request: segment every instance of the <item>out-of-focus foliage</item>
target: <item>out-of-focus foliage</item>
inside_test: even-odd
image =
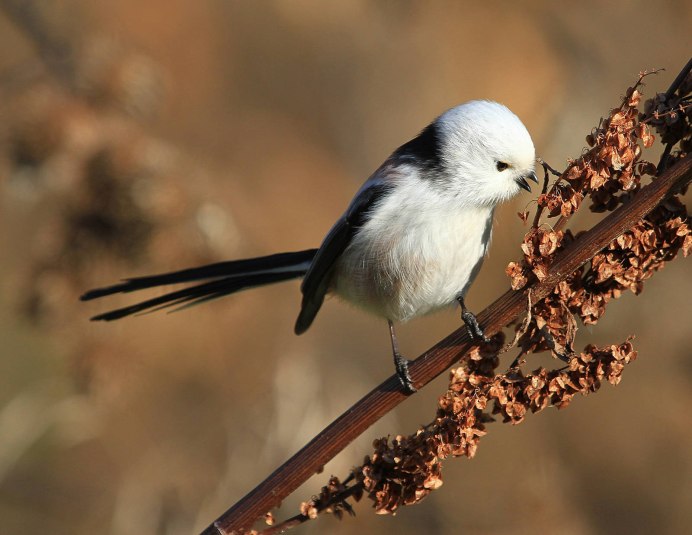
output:
[[[156,314],[111,324],[91,324],[87,321],[103,304],[81,304],[76,297],[86,289],[132,275],[146,274],[220,259],[315,247],[365,177],[393,150],[445,108],[472,98],[493,98],[510,106],[528,125],[540,155],[558,169],[584,146],[583,134],[642,67],[666,67],[668,72],[647,79],[646,95],[663,90],[690,54],[692,7],[680,2],[585,2],[568,6],[550,2],[515,3],[314,1],[218,2],[151,1],[91,2],[36,3],[44,34],[0,11],[0,241],[3,253],[0,271],[0,516],[6,533],[187,533],[201,528],[251,488],[334,417],[391,372],[385,326],[338,303],[329,303],[310,333],[294,338],[292,327],[299,300],[296,284],[263,289],[174,314]],[[636,332],[638,354],[624,383],[557,416],[550,413],[512,430],[496,429],[472,463],[448,463],[444,490],[393,518],[377,516],[361,505],[355,522],[323,518],[297,529],[306,533],[536,533],[667,532],[682,532],[690,523],[692,433],[685,407],[691,403],[689,265],[675,261],[634,300],[629,294],[609,306],[592,338],[600,346]],[[518,256],[524,228],[513,224],[530,199],[525,195],[499,212],[492,253],[468,299],[472,310],[481,309],[509,285],[503,267]],[[343,474],[370,452],[372,437],[412,433],[428,416],[443,388],[442,380],[427,387],[326,467],[328,473]],[[403,350],[412,357],[458,325],[456,312],[419,320],[401,329]],[[322,474],[284,504],[291,513],[324,483]],[[44,48],[59,42],[60,53]]]

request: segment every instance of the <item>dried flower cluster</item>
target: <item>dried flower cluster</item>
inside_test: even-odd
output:
[[[565,369],[555,370],[539,369],[527,375],[516,369],[504,374],[495,374],[494,369],[500,363],[496,356],[503,338],[500,334],[482,348],[475,348],[470,360],[450,372],[450,389],[439,399],[437,416],[434,422],[420,429],[413,435],[374,440],[374,452],[353,473],[356,483],[348,488],[333,477],[319,495],[301,505],[301,515],[312,520],[322,511],[335,512],[340,519],[343,510],[354,513],[344,498],[351,495],[358,501],[364,491],[374,503],[375,512],[379,514],[393,514],[401,506],[415,504],[442,485],[442,461],[449,456],[474,457],[478,442],[486,433],[485,424],[494,420],[493,415],[500,414],[505,422],[521,423],[528,411],[537,412],[551,406],[565,408],[576,394],[587,395],[597,391],[604,380],[614,385],[619,383],[624,366],[637,358],[630,341],[604,348],[589,346],[578,356],[574,357]]]
[[[640,139],[647,148],[653,144],[654,138],[645,124],[638,122],[638,105],[642,96],[637,88],[641,79],[633,88],[629,88],[621,106],[612,110],[610,114],[586,139],[591,147],[583,156],[572,162],[548,192],[540,195],[538,199],[539,216],[545,208],[549,217],[562,216],[556,227],[563,226],[565,222],[581,205],[584,198],[588,196],[592,201],[591,209],[598,212],[613,209],[640,188],[642,175],[655,172],[655,165],[640,160],[641,152]],[[536,225],[526,234],[522,247],[524,254],[524,265],[513,262],[508,265],[507,272],[511,279],[512,288],[516,290],[523,288],[529,281],[532,274],[540,281],[545,279],[555,256],[573,238],[572,233],[546,229]]]
[[[618,346],[603,348],[588,346],[582,354],[572,359],[567,369],[551,371],[541,368],[526,376],[519,370],[497,375],[488,373],[497,360],[492,358],[498,348],[496,339],[494,346],[484,348],[490,350],[490,360],[476,351],[474,359],[451,371],[450,388],[439,400],[437,417],[433,424],[408,437],[397,437],[393,440],[382,439],[375,441],[375,452],[360,469],[361,480],[378,513],[393,513],[402,505],[409,505],[417,502],[442,485],[441,461],[450,456],[474,457],[479,439],[486,434],[485,424],[493,419],[492,414],[500,414],[505,422],[520,423],[528,411],[537,412],[549,406],[565,408],[576,394],[587,395],[598,390],[603,380],[617,385],[624,365],[637,358],[629,340]]]
[[[586,325],[596,324],[605,311],[607,304],[627,290],[637,294],[642,291],[644,282],[681,251],[686,258],[692,248],[691,222],[685,207],[677,197],[670,197],[631,229],[614,240],[603,250],[595,255],[589,265],[583,266],[557,285],[551,294],[532,307],[532,319],[518,343],[523,353],[550,350],[561,358],[571,355],[573,342],[577,327],[574,315]],[[541,247],[531,250],[533,262],[540,263]],[[562,237],[562,246],[575,239],[567,230]],[[532,236],[541,235],[534,232],[529,232]],[[515,266],[508,268],[510,274]]]
[[[595,324],[604,313],[607,304],[627,289],[637,294],[643,290],[643,282],[681,251],[687,256],[692,246],[691,226],[685,207],[677,197],[671,197],[631,229],[616,239],[594,257],[589,265],[582,267],[557,286],[551,294],[532,308],[530,325],[518,341],[523,353],[550,350],[561,358],[571,356],[576,327],[575,314],[585,324]],[[641,143],[645,149],[653,144],[654,138],[645,122],[647,115],[639,114],[637,108],[641,100],[640,86],[645,72],[633,87],[628,89],[620,107],[613,109],[608,117],[586,138],[590,147],[581,158],[572,162],[549,191],[539,197],[537,221],[543,209],[547,209],[549,217],[562,216],[553,229],[547,229],[536,225],[529,230],[522,245],[524,256],[523,263],[510,263],[506,269],[514,290],[522,289],[533,279],[544,280],[555,257],[566,245],[578,238],[569,231],[558,230],[588,197],[591,201],[590,209],[595,212],[610,211],[628,200],[641,186],[642,176],[655,174],[656,166],[641,159]],[[688,115],[677,114],[674,129],[664,132],[669,142],[689,143],[692,132]],[[663,117],[664,93],[646,102],[645,108],[654,108],[659,117]],[[684,98],[678,97],[671,100],[673,106],[683,106]],[[666,128],[666,122],[656,124],[657,128]],[[677,92],[683,91],[687,86],[684,82]]]
[[[504,422],[519,423],[523,420],[528,410],[534,413],[551,406],[561,409],[567,407],[577,393],[584,395],[595,392],[599,389],[603,380],[615,385],[619,384],[624,365],[636,359],[636,354],[629,339],[623,343],[603,348],[588,345],[581,354],[571,359],[566,369],[552,370],[542,368],[525,377],[519,368],[494,377],[488,395],[496,402],[492,412],[502,414]]]
[[[337,518],[341,519],[344,511],[353,516],[355,514],[350,504],[346,501],[346,497],[353,496],[356,501],[359,501],[362,495],[362,488],[359,486],[347,488],[337,477],[331,476],[327,485],[322,488],[319,496],[312,497],[309,501],[301,503],[300,509],[301,515],[314,520],[321,511],[334,514]]]
[[[485,424],[493,419],[488,412],[490,398],[488,393],[495,369],[500,360],[495,357],[505,337],[498,335],[488,344],[474,349],[469,363],[451,371],[449,389],[438,401],[437,417],[433,422],[410,436],[398,436],[392,440],[384,437],[373,442],[375,450],[356,471],[356,476],[374,503],[376,514],[394,514],[400,506],[415,504],[443,484],[441,469],[443,460],[450,456],[474,457],[479,439],[486,434]]]
[[[618,385],[624,366],[637,358],[630,339],[621,344],[604,347],[587,346],[579,355],[573,350],[578,318],[585,324],[595,324],[603,314],[607,303],[627,289],[638,295],[647,279],[681,251],[686,257],[692,248],[691,220],[678,196],[669,197],[640,222],[613,241],[582,267],[558,284],[546,298],[530,304],[526,320],[517,330],[516,342],[523,354],[548,350],[568,363],[564,367],[552,370],[541,368],[527,375],[514,364],[506,373],[496,374],[504,334],[498,334],[487,344],[475,348],[461,366],[451,371],[449,390],[439,399],[436,420],[411,435],[375,440],[373,453],[350,475],[351,486],[341,484],[333,477],[323,493],[302,505],[300,522],[334,506],[350,511],[343,500],[350,495],[368,494],[378,514],[395,513],[399,507],[417,503],[442,484],[441,463],[447,456],[473,457],[489,423],[499,414],[504,422],[519,424],[529,412],[538,412],[548,407],[565,408],[577,394],[586,395],[598,391],[603,381]],[[642,74],[635,85],[627,91],[622,103],[586,139],[590,147],[579,159],[572,162],[551,188],[539,197],[534,224],[522,241],[523,263],[511,263],[507,269],[513,289],[519,290],[533,282],[545,280],[555,258],[566,245],[580,238],[562,227],[588,196],[594,212],[609,211],[626,202],[641,188],[642,177],[656,174],[658,167],[641,159],[642,147],[648,148],[655,142],[648,125],[653,126],[667,145],[658,171],[687,154],[692,143],[690,103],[692,80],[689,71],[666,92],[647,101],[644,115],[638,112]],[[538,225],[544,209],[550,217],[561,217],[551,229]],[[519,215],[526,222],[528,213]]]
[[[675,161],[684,157],[692,151],[692,138],[690,134],[690,124],[692,124],[692,101],[690,97],[692,93],[692,75],[688,72],[681,81],[676,90],[657,94],[645,103],[644,113],[640,115],[640,120],[654,127],[667,149],[664,155],[663,163],[666,167]],[[678,148],[672,153],[670,148],[677,144]]]

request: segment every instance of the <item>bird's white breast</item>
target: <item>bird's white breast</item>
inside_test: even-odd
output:
[[[332,291],[349,302],[393,321],[404,321],[454,304],[457,296],[464,294],[475,277],[489,245],[493,213],[492,207],[470,206],[454,195],[443,195],[437,185],[414,180],[397,185],[395,193],[387,196],[374,210],[369,220],[358,232],[337,263],[332,281]]]

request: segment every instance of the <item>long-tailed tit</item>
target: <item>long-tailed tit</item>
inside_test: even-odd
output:
[[[460,303],[463,321],[474,339],[485,339],[475,316],[464,306],[464,297],[479,270],[490,243],[494,208],[523,190],[531,191],[527,179],[537,180],[534,170],[535,152],[530,135],[518,117],[503,105],[488,101],[471,101],[446,111],[414,138],[397,149],[364,183],[345,212],[336,222],[319,248],[214,264],[165,274],[127,279],[113,286],[89,291],[82,296],[83,300],[164,285],[197,281],[205,282],[96,316],[94,320],[113,320],[142,311],[167,307],[197,304],[248,288],[302,277],[302,306],[295,325],[295,334],[302,334],[310,327],[327,294],[334,294],[388,321],[396,370],[403,386],[409,392],[415,391],[408,369],[408,362],[399,352],[393,322],[402,322]]]

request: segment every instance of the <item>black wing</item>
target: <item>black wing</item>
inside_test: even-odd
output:
[[[321,245],[300,287],[303,294],[301,309],[295,325],[295,334],[301,334],[309,328],[322,305],[325,296],[328,290],[332,271],[337,260],[349,244],[357,231],[368,219],[370,211],[375,203],[380,200],[392,184],[380,182],[369,185],[360,191],[345,214],[332,228]]]

